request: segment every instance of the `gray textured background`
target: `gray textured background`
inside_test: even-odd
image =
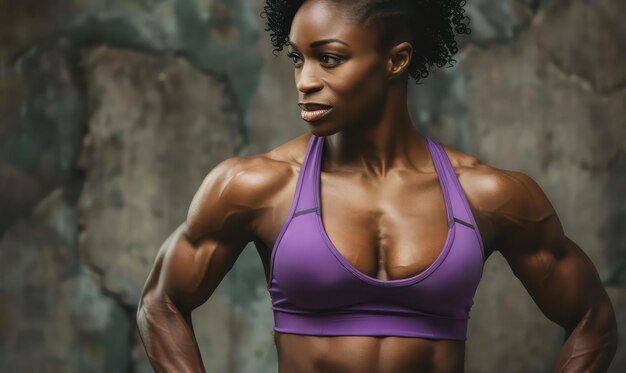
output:
[[[192,197],[207,171],[229,156],[262,153],[308,130],[298,114],[292,62],[282,54],[275,58],[260,15],[263,0],[106,0],[76,1],[0,0],[0,372],[151,372],[135,328],[135,307],[160,243],[183,220]],[[446,144],[472,154],[494,167],[523,171],[539,183],[555,206],[568,236],[581,246],[596,266],[616,309],[621,336],[626,336],[626,142],[626,3],[622,0],[468,0],[472,34],[458,39],[461,46],[455,67],[438,71],[410,90],[410,109],[417,128]],[[488,260],[470,319],[466,372],[548,372],[564,338],[561,329],[543,316],[498,252]],[[271,333],[273,319],[260,261],[251,244],[208,302],[193,313],[194,326],[207,370],[215,372],[277,372],[277,361]],[[610,372],[626,372],[626,346],[621,343]]]

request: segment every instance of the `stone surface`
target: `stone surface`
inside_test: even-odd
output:
[[[623,62],[626,58],[626,25],[621,17],[626,11],[626,2],[615,0],[602,0],[596,1],[574,0],[572,1],[561,1],[540,14],[536,31],[542,36],[537,39],[537,44],[547,58],[546,62],[561,71],[563,75],[578,83],[583,87],[602,97],[622,93],[626,87],[626,70],[623,66]]]
[[[541,2],[538,0],[506,0],[502,1],[482,0],[466,1],[466,14],[470,19],[469,25],[472,31],[470,35],[464,35],[459,39],[463,43],[469,43],[481,45],[487,45],[497,43],[506,43],[513,39],[524,29],[530,24],[535,13],[539,7]]]
[[[221,160],[232,156],[238,139],[234,114],[222,111],[231,98],[225,91],[225,83],[211,76],[205,76],[183,60],[174,58],[157,58],[133,52],[103,47],[93,50],[86,58],[85,63],[89,72],[87,82],[92,111],[81,162],[86,177],[79,203],[81,218],[85,227],[81,235],[81,253],[87,261],[104,272],[106,285],[109,290],[117,293],[126,304],[135,305],[156,250],[164,240],[185,218],[191,199],[207,173]]]
[[[7,207],[4,214],[0,214],[0,233],[15,219],[27,215],[38,202],[52,190],[70,181],[74,175],[75,167],[80,151],[87,106],[83,98],[81,79],[70,56],[73,46],[69,40],[62,37],[56,40],[42,43],[31,48],[19,58],[12,69],[2,69],[2,84],[0,84],[0,111],[3,125],[0,133],[0,204]]]
[[[0,341],[0,372],[117,372],[126,371],[130,364],[130,336],[133,327],[128,312],[102,289],[99,276],[87,266],[80,263],[76,239],[77,219],[75,209],[65,201],[62,189],[56,189],[40,202],[31,216],[20,220],[6,231],[0,242],[0,262],[2,266],[0,273],[0,327],[3,335]]]
[[[0,0],[0,69],[0,114],[7,125],[0,127],[0,203],[9,207],[10,213],[0,215],[0,232],[16,218],[30,212],[35,204],[52,189],[68,182],[80,151],[80,140],[84,133],[88,105],[83,99],[86,95],[82,85],[83,71],[81,53],[102,44],[150,53],[181,55],[199,69],[226,81],[231,95],[236,97],[224,111],[238,113],[236,125],[240,141],[236,146],[236,153],[247,154],[249,124],[244,122],[251,97],[258,85],[261,65],[258,38],[260,31],[258,17],[244,1],[206,0],[188,1],[166,0],[131,2],[121,0],[80,2],[64,0],[49,4],[31,0],[17,2]],[[30,193],[16,193],[14,185],[24,185]]]

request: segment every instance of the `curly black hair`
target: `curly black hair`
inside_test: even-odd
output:
[[[441,67],[447,64],[451,67],[456,60],[451,57],[459,51],[454,33],[463,34],[470,34],[469,17],[464,16],[466,0],[355,0],[345,5],[351,6],[351,15],[349,20],[364,25],[374,21],[382,25],[379,46],[381,52],[398,41],[409,39],[413,47],[413,53],[408,72],[417,84],[429,75],[429,71],[433,65]],[[267,19],[265,31],[269,31],[274,55],[288,45],[289,35],[292,21],[297,11],[305,0],[267,0],[260,16]],[[338,3],[343,3],[339,0],[329,0]]]

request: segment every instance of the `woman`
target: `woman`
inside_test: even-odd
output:
[[[444,66],[457,51],[453,32],[467,32],[462,15],[464,1],[354,1],[309,0],[303,1],[268,1],[264,11],[276,50],[289,45],[288,57],[293,60],[298,102],[310,131],[265,154],[226,159],[208,174],[191,204],[187,220],[164,242],[145,287],[136,319],[149,357],[157,371],[203,371],[190,313],[208,299],[248,242],[254,242],[263,262],[275,317],[275,338],[281,372],[459,372],[463,369],[467,321],[486,258],[498,249],[547,317],[564,327],[568,337],[554,367],[568,371],[605,371],[616,350],[617,334],[612,306],[593,266],[581,249],[565,236],[556,213],[539,186],[523,173],[492,168],[470,155],[446,147],[416,131],[407,111],[407,80],[425,78],[431,65]]]

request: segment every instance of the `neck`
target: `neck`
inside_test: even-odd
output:
[[[425,164],[424,160],[428,158],[424,151],[427,151],[427,145],[423,136],[415,129],[408,112],[406,92],[406,88],[391,90],[386,96],[386,101],[381,115],[370,123],[362,123],[357,127],[346,128],[335,134],[326,137],[324,155],[326,165],[324,169],[330,171],[357,171],[375,178],[383,178],[392,171],[410,168],[416,169]]]

